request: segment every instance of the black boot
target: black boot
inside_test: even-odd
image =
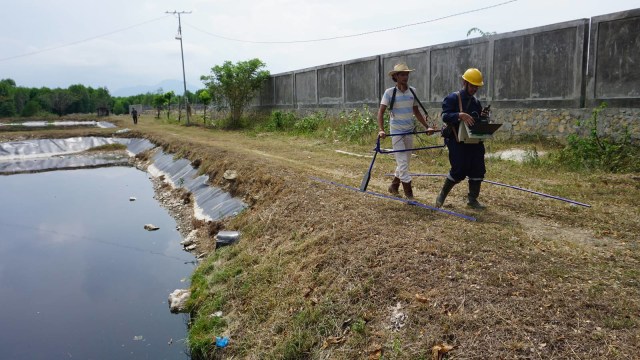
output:
[[[401,182],[399,178],[395,176],[391,184],[388,188],[388,191],[392,194],[397,196],[398,194],[399,196],[399,187]]]
[[[410,200],[413,200],[414,198],[413,194],[411,181],[407,182],[402,182],[403,190],[406,198]]]
[[[448,178],[445,178],[445,180],[442,188],[439,195],[437,196],[436,201],[436,207],[440,208],[444,205],[445,200],[451,189],[455,186],[456,182],[452,181]]]
[[[479,197],[481,184],[482,180],[469,180],[469,186],[468,201],[467,206],[468,206],[474,209],[481,210],[486,208],[485,206],[478,202],[477,198]]]

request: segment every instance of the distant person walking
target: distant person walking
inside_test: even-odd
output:
[[[475,143],[467,143],[459,141],[457,132],[461,121],[471,126],[483,116],[488,116],[489,112],[488,108],[483,109],[479,100],[474,96],[480,87],[484,86],[483,76],[477,68],[468,68],[462,76],[462,89],[450,94],[442,101],[442,119],[446,126],[443,130],[443,136],[449,151],[449,160],[451,167],[440,192],[436,199],[436,206],[441,208],[451,188],[468,177],[468,206],[475,209],[482,209],[486,208],[478,201],[481,185],[486,171],[485,166],[485,148],[483,142]]]
[[[382,97],[377,117],[379,129],[378,136],[383,140],[387,135],[384,129],[384,113],[388,108],[390,112],[390,125],[389,134],[404,134],[399,136],[392,136],[392,142],[393,150],[403,150],[413,148],[414,133],[415,131],[414,116],[428,131],[432,130],[427,123],[428,113],[426,118],[420,113],[414,87],[408,86],[409,72],[415,71],[403,63],[394,66],[393,70],[388,73],[397,86],[386,89]],[[409,173],[409,165],[412,151],[394,152],[396,163],[396,167],[393,180],[387,191],[395,195],[399,195],[399,188],[401,183],[406,198],[413,200],[412,179]]]
[[[131,112],[132,117],[133,119],[133,123],[136,124],[137,124],[138,118],[138,113],[135,107],[134,107]]]

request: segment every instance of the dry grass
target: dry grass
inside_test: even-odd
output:
[[[337,149],[367,155],[372,148],[321,140],[260,133],[256,136],[163,124],[144,116],[131,136],[143,136],[199,165],[199,172],[209,174],[212,183],[244,199],[251,207],[237,217],[211,226],[242,231],[241,242],[212,253],[197,270],[197,332],[191,338],[197,354],[213,358],[278,359],[431,359],[433,345],[445,343],[455,347],[444,356],[450,359],[640,359],[640,254],[638,250],[640,183],[638,174],[570,173],[558,168],[489,161],[487,179],[515,185],[591,204],[589,209],[485,183],[480,199],[490,207],[482,212],[465,209],[466,184],[455,186],[445,208],[479,218],[473,222],[311,180],[313,176],[357,187],[371,159],[337,153]],[[446,151],[421,152],[412,162],[412,170],[421,173],[443,173],[447,171]],[[378,156],[369,189],[384,193],[394,163],[388,156]],[[414,180],[417,199],[431,205],[441,185],[442,178],[421,177]],[[232,339],[228,348],[215,350],[210,337],[226,335]],[[222,174],[230,168],[240,174],[235,182],[224,181]],[[217,309],[223,311],[224,322],[206,322]],[[40,133],[14,133],[10,136],[47,136]],[[497,143],[496,148],[510,145]]]

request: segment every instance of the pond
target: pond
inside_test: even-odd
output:
[[[168,295],[176,289],[189,287],[187,280],[195,268],[194,257],[181,249],[181,236],[174,220],[155,200],[152,184],[147,173],[130,167],[110,167],[108,168],[58,171],[0,176],[0,298],[0,351],[3,359],[188,359],[184,340],[187,330],[186,315],[170,314],[167,302]],[[147,231],[142,227],[150,222],[158,227],[158,231]]]

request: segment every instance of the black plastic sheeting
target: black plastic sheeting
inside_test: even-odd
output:
[[[18,173],[106,166],[129,165],[129,157],[106,154],[78,154],[93,147],[117,143],[126,145],[129,155],[133,156],[147,150],[153,149],[152,162],[148,169],[149,173],[153,176],[164,175],[166,180],[174,187],[182,187],[191,192],[194,198],[194,210],[196,218],[206,220],[216,220],[235,215],[248,206],[221,189],[207,185],[208,175],[198,175],[197,170],[193,168],[188,160],[182,159],[174,159],[173,155],[164,153],[161,149],[145,139],[110,138],[100,137],[77,137],[64,139],[49,139],[29,140],[0,143],[0,175],[6,175]]]

